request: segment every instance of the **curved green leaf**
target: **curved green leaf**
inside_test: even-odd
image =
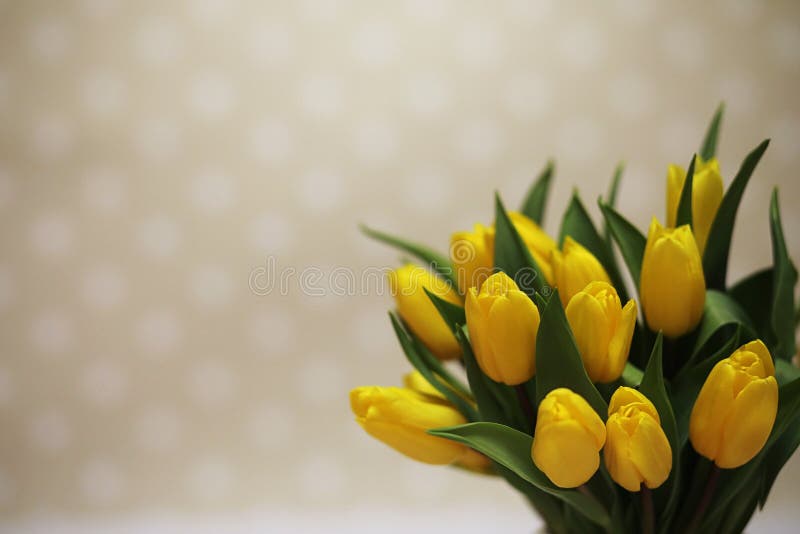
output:
[[[612,208],[615,208],[622,175],[625,167],[625,162],[620,162],[615,169],[606,197],[600,200]],[[604,220],[603,229],[603,238],[606,243],[606,247],[610,252],[612,249],[612,239],[607,221]]]
[[[700,155],[706,162],[715,156],[718,142],[720,128],[725,108],[724,102],[719,104],[719,105],[709,125],[700,149]]]
[[[689,364],[690,365],[701,359],[703,354],[715,351],[712,341],[719,338],[722,343],[729,338],[737,327],[742,326],[744,341],[756,338],[749,317],[731,297],[724,293],[714,290],[707,290],[703,317],[697,332],[697,337]]]
[[[484,454],[496,462],[512,471],[523,479],[545,492],[556,497],[591,521],[603,527],[610,525],[610,518],[608,513],[597,500],[573,489],[563,489],[554,485],[541,470],[536,467],[531,458],[532,437],[506,426],[492,423],[472,423],[454,427],[431,430],[430,434],[462,443]]]
[[[514,279],[521,290],[532,296],[536,292],[541,292],[545,285],[545,281],[541,271],[532,256],[530,252],[511,221],[504,207],[500,196],[496,193],[495,244],[495,253],[494,260],[495,268],[501,270]]]
[[[525,215],[541,226],[543,222],[552,179],[554,174],[554,162],[550,160],[532,185],[529,190],[523,203],[520,211]]]
[[[728,295],[737,302],[748,315],[759,337],[769,346],[774,346],[775,341],[770,322],[773,290],[773,268],[768,268],[754,273],[738,282],[728,290]]]
[[[794,312],[795,314],[794,292],[798,277],[798,273],[789,256],[786,244],[781,220],[777,189],[774,188],[770,206],[770,224],[774,266],[773,291],[771,313],[771,323],[775,338],[774,357],[789,360],[796,354]]]
[[[681,193],[677,212],[676,223],[676,227],[682,226],[687,224],[693,227],[692,201],[693,183],[696,160],[696,155],[693,155],[692,159],[688,168],[686,176]]]
[[[646,237],[631,223],[610,206],[599,200],[599,205],[612,236],[617,244],[638,291],[642,263],[644,252],[646,245]]]
[[[465,308],[443,299],[437,295],[431,292],[427,288],[423,288],[425,292],[436,308],[442,318],[454,334],[460,330],[461,326],[466,324]]]

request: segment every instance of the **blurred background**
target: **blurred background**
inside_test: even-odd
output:
[[[365,269],[395,266],[398,254],[358,234],[358,221],[446,250],[450,233],[492,220],[493,190],[514,207],[548,157],[557,160],[557,175],[545,226],[556,234],[562,209],[575,186],[598,220],[594,200],[605,190],[616,163],[626,161],[619,208],[643,229],[654,214],[663,219],[667,163],[688,163],[718,102],[728,103],[719,153],[727,185],[747,152],[768,136],[774,140],[746,192],[734,238],[731,281],[771,262],[767,217],[770,189],[779,185],[790,252],[800,260],[800,4],[793,2],[585,2],[412,0],[396,1],[27,1],[0,0],[0,529],[11,532],[210,531],[379,531],[435,530],[533,532],[538,524],[513,491],[499,482],[414,463],[367,437],[352,420],[346,395],[351,387],[366,384],[397,385],[408,368],[384,314],[392,302],[379,285],[359,282]],[[795,491],[800,459],[795,457],[780,478],[766,516],[757,517],[751,531],[790,531],[800,518]]]

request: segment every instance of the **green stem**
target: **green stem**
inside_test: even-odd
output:
[[[654,534],[655,530],[655,518],[652,491],[645,485],[643,485],[641,490],[642,508],[642,532],[645,534]]]
[[[700,525],[704,517],[706,511],[712,500],[721,471],[719,467],[714,465],[710,474],[707,480],[705,488],[701,499],[686,531],[687,534],[695,532]]]

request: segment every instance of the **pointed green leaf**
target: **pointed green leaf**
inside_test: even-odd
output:
[[[604,528],[610,524],[610,518],[607,512],[597,500],[574,489],[563,489],[554,485],[543,472],[538,469],[531,459],[532,437],[509,427],[492,423],[473,423],[454,427],[431,430],[430,434],[462,443],[482,453],[510,470],[534,486],[556,497],[585,517]]]
[[[600,201],[615,209],[618,194],[619,186],[625,166],[624,162],[620,162],[615,169],[606,197]],[[608,222],[604,220],[603,229],[603,238],[606,243],[606,247],[610,252],[612,249],[612,239],[608,225]]]
[[[495,248],[495,255],[494,260],[495,268],[501,270],[514,280],[521,290],[532,296],[536,292],[541,292],[546,282],[530,252],[511,221],[504,207],[500,196],[496,193]]]
[[[768,146],[770,140],[765,140],[746,157],[730,186],[724,195],[714,220],[711,226],[703,255],[703,265],[707,288],[724,290],[727,274],[729,252],[736,216],[741,199],[752,174]]]
[[[580,395],[591,405],[604,421],[607,419],[607,404],[587,375],[571,330],[567,321],[557,289],[549,300],[542,314],[536,346],[536,376],[537,404],[552,390],[562,387],[568,388]]]
[[[780,212],[777,189],[774,189],[770,207],[770,224],[773,254],[774,272],[772,305],[771,310],[771,323],[776,342],[774,349],[774,357],[789,360],[796,354],[794,315],[795,311],[794,298],[794,292],[798,277],[797,271],[789,255],[785,241]]]
[[[738,326],[742,328],[743,342],[750,340],[756,337],[749,317],[739,305],[727,294],[714,290],[707,290],[703,317],[697,332],[697,337],[689,364],[693,364],[701,359],[703,354],[707,355],[714,351],[730,337]],[[714,343],[715,339],[718,342],[716,348]]]
[[[457,278],[454,270],[448,258],[423,245],[417,244],[368,227],[361,224],[360,229],[364,234],[376,240],[407,253],[417,258],[431,267],[434,271],[453,284],[457,285]]]
[[[462,325],[466,324],[465,310],[463,307],[443,299],[437,295],[431,292],[427,288],[423,288],[425,292],[436,308],[442,318],[454,334],[459,331]]]
[[[767,268],[752,274],[736,283],[728,292],[731,298],[737,302],[749,317],[759,337],[769,346],[774,346],[775,341],[770,322],[773,290],[773,268]]]
[[[677,212],[676,223],[676,227],[682,226],[687,224],[693,227],[692,212],[692,201],[693,183],[696,161],[696,155],[693,155],[692,159],[688,168],[686,176],[681,193]]]
[[[610,206],[600,201],[599,205],[612,236],[617,244],[638,291],[642,263],[644,252],[646,245],[646,237],[631,223]]]
[[[548,197],[552,179],[554,174],[554,162],[550,160],[530,188],[522,205],[521,212],[539,225],[543,224]]]
[[[709,125],[700,149],[700,154],[703,160],[707,161],[716,156],[716,153],[720,129],[720,128],[725,106],[723,101],[718,107]]]
[[[513,406],[511,405],[508,393],[481,372],[464,329],[462,328],[455,334],[462,348],[464,364],[470,388],[477,403],[480,420],[508,424],[512,424],[514,420]]]

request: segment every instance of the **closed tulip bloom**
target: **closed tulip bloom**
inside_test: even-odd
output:
[[[426,396],[435,397],[443,401],[446,398],[418,371],[415,370],[403,376],[403,383],[406,388]]]
[[[723,183],[718,162],[714,157],[706,162],[697,156],[692,191],[692,209],[693,229],[698,248],[701,254],[704,250],[710,229],[723,197]],[[668,170],[667,183],[667,219],[669,227],[674,227],[676,223],[679,201],[686,178],[686,171],[678,165],[670,165]]]
[[[630,299],[623,308],[615,288],[606,282],[592,282],[572,297],[566,308],[566,316],[574,336],[587,373],[592,381],[604,383],[612,382],[620,377],[627,361],[637,316],[636,303]]]
[[[540,270],[548,285],[554,285],[553,272],[551,262],[552,252],[558,248],[555,241],[538,225],[534,221],[523,214],[518,212],[508,212],[509,218],[528,249]]]
[[[665,336],[672,338],[678,337],[691,331],[699,324],[703,314],[706,289],[701,258],[691,231],[688,225],[673,229],[664,228],[654,217],[650,227],[642,264],[640,279],[640,297],[644,315],[651,330],[655,331],[662,330]]]
[[[516,386],[526,381],[535,375],[536,340],[540,319],[538,309],[527,295],[518,289],[514,281],[502,272],[498,272],[485,281],[479,292],[472,287],[467,294],[465,312],[472,347],[481,370],[494,381]]]
[[[425,289],[451,303],[461,305],[462,301],[458,294],[448,283],[421,267],[409,264],[392,272],[389,277],[392,292],[395,297],[398,313],[411,330],[434,355],[443,360],[455,359],[461,357],[461,349],[455,337],[424,290]]]
[[[404,388],[368,386],[353,389],[350,394],[351,407],[357,421],[367,433],[405,455],[420,462],[443,465],[450,464],[459,460],[466,455],[469,450],[466,446],[441,438],[429,435],[427,431],[431,429],[463,424],[467,421],[455,408],[446,403]]]
[[[451,237],[450,250],[450,258],[456,272],[460,293],[466,293],[469,288],[481,286],[482,282],[492,274],[494,262],[494,228],[484,226],[476,223],[472,232],[463,231],[454,233]]]
[[[600,460],[599,453],[606,440],[606,429],[602,420],[583,397],[566,388],[558,388],[548,393],[540,403],[531,454],[535,465],[556,485],[562,488],[573,488],[585,484],[598,469]]]
[[[609,417],[606,424],[607,436],[604,453],[605,464],[613,480],[630,492],[640,491],[642,482],[651,490],[660,486],[667,480],[672,467],[672,450],[661,425],[659,415],[651,401],[638,391],[628,387],[619,387],[612,396],[608,411]]]
[[[562,247],[562,251],[554,250],[552,256],[554,285],[558,288],[563,307],[566,307],[572,297],[592,282],[599,281],[610,283],[608,274],[594,255],[584,247],[575,241],[571,237],[567,236]]]
[[[690,439],[697,453],[715,462],[719,468],[736,468],[750,461],[764,446],[772,429],[778,409],[778,388],[773,361],[768,349],[761,340],[755,340],[740,347],[729,357],[718,362],[709,374],[696,400],[690,416]]]

